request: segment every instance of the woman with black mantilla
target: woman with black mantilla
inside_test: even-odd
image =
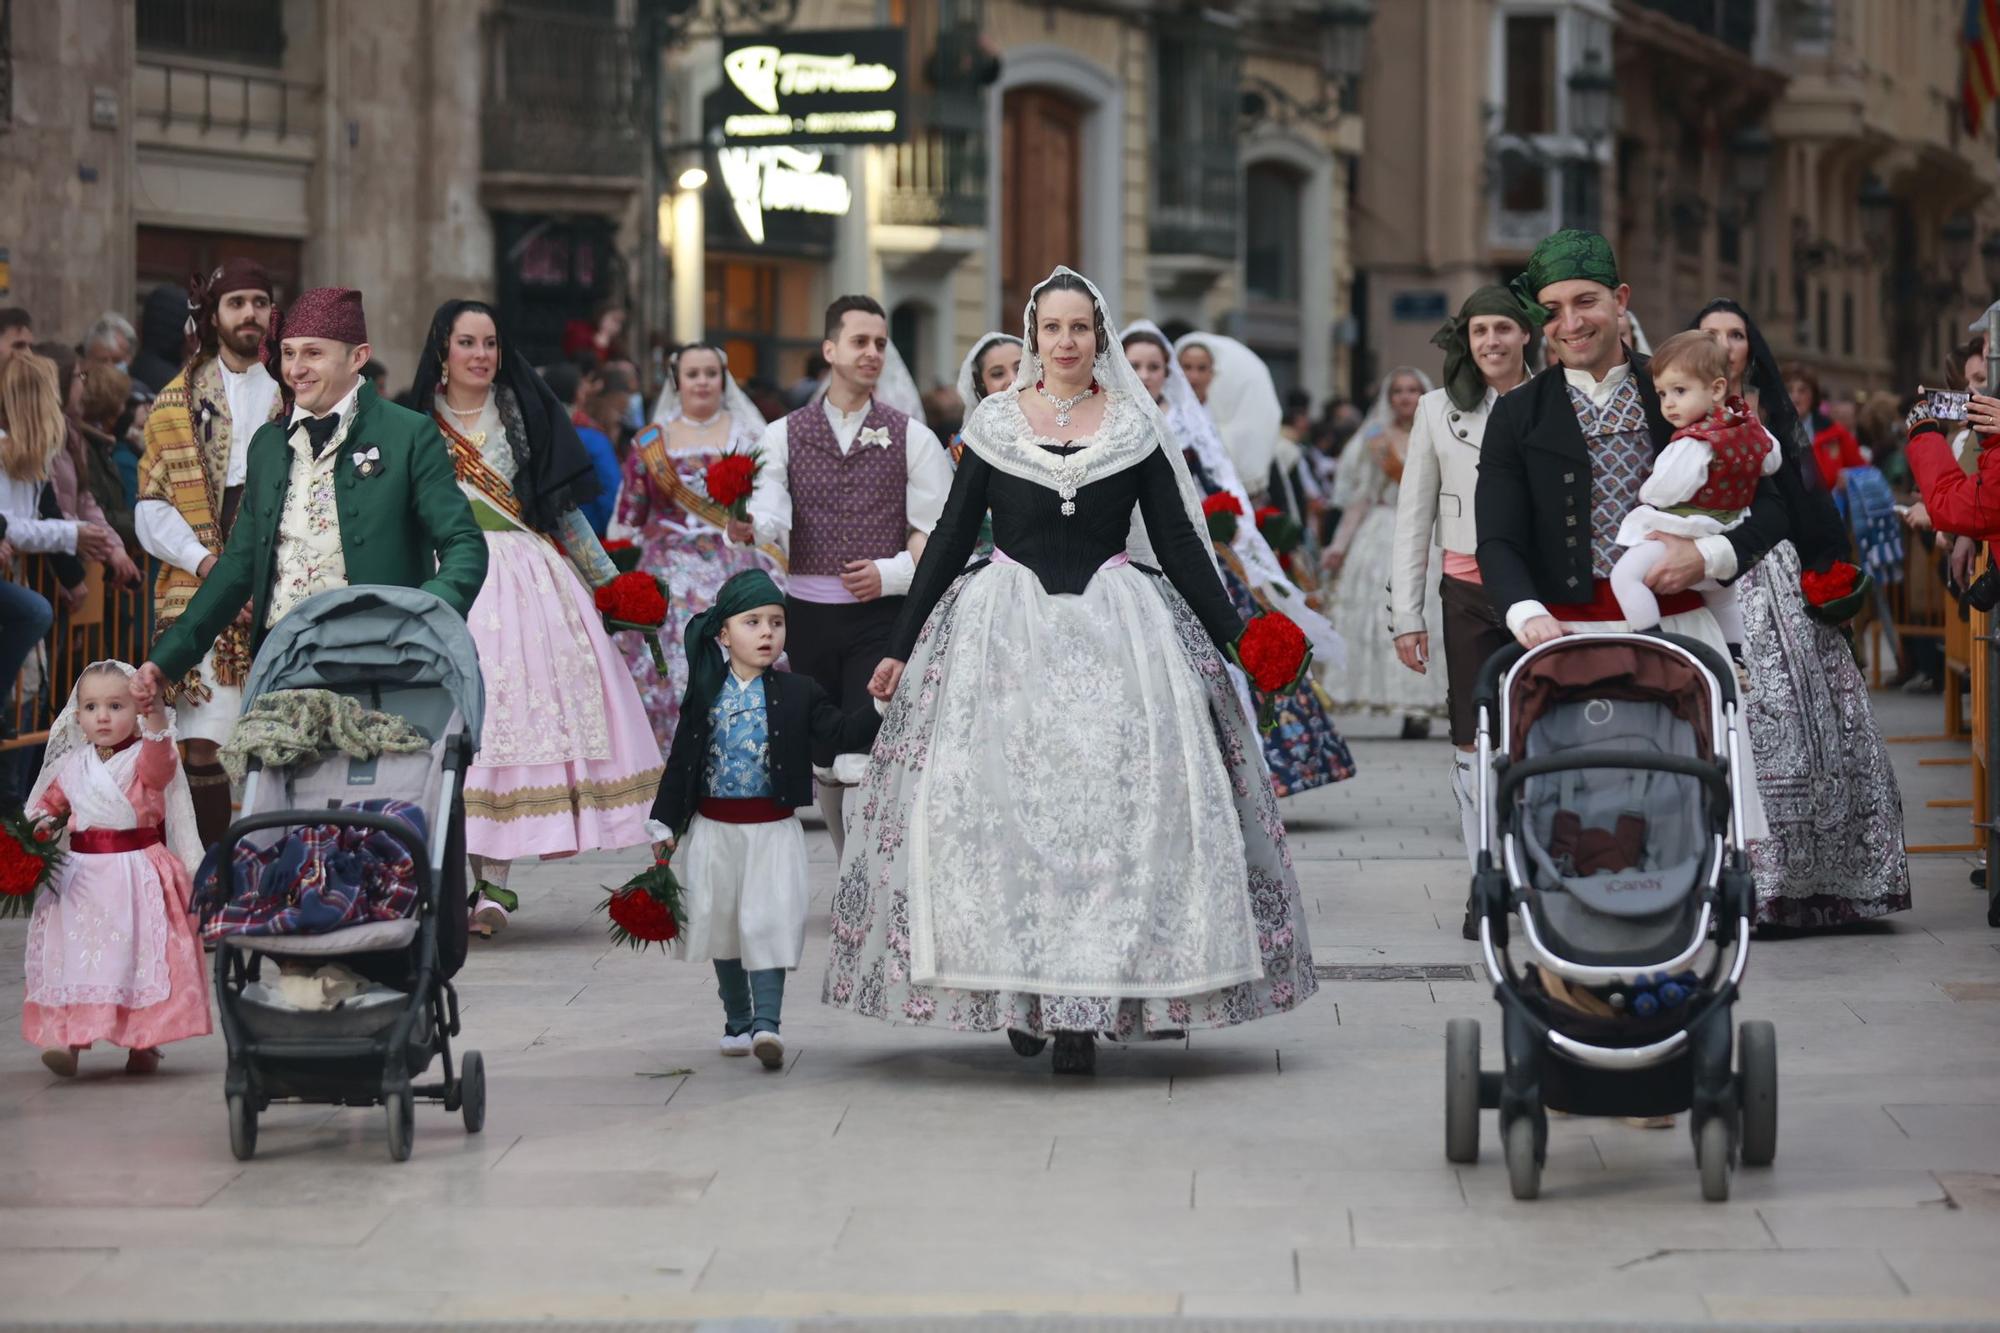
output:
[[[647,844],[645,821],[664,765],[634,679],[605,631],[591,592],[617,573],[577,505],[595,498],[599,482],[567,412],[528,362],[502,340],[494,309],[476,301],[446,301],[434,317],[416,375],[417,408],[435,418],[488,547],[487,579],[467,619],[479,652],[488,700],[480,751],[466,778],[466,842],[479,883],[473,906],[474,928],[487,935],[504,926],[519,901],[506,885],[509,865],[521,857],[554,857]]]

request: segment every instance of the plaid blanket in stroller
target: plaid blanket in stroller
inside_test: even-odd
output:
[[[415,864],[404,842],[383,831],[331,824],[295,825],[285,838],[261,849],[245,841],[236,843],[227,890],[220,872],[219,846],[204,859],[196,880],[195,901],[202,914],[201,935],[210,942],[234,935],[318,934],[372,921],[397,920],[411,915],[417,906],[418,884]],[[427,819],[422,807],[407,801],[384,799],[356,803],[352,809],[397,817],[409,824],[421,840],[427,836]]]

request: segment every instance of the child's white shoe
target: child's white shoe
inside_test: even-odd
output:
[[[782,1040],[776,1032],[764,1031],[756,1034],[752,1042],[752,1051],[767,1069],[777,1069],[783,1066],[785,1050]]]
[[[751,1054],[753,1043],[752,1035],[747,1032],[733,1035],[726,1034],[720,1039],[719,1048],[722,1055],[730,1057],[746,1057]]]

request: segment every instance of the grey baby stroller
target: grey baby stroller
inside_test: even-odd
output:
[[[313,825],[387,833],[410,861],[416,888],[414,912],[397,920],[371,920],[318,934],[226,934],[217,942],[214,965],[219,1019],[228,1050],[225,1090],[232,1152],[243,1161],[255,1152],[259,1114],[275,1100],[386,1108],[389,1156],[405,1161],[412,1150],[415,1099],[440,1100],[475,1134],[484,1125],[485,1085],[481,1056],[468,1050],[455,1074],[449,1040],[461,1031],[453,981],[468,952],[462,779],[477,745],[484,692],[474,642],[462,618],[442,600],[421,590],[365,586],[326,590],[305,600],[263,642],[245,687],[245,706],[276,690],[327,689],[403,719],[432,743],[427,750],[356,760],[337,748],[283,768],[250,764],[240,816],[208,859],[229,883],[239,843],[269,850],[296,828]],[[374,1003],[313,1010],[274,1004],[264,977],[267,960],[274,974],[281,963],[339,964],[383,987]],[[391,815],[348,807],[384,797],[414,803],[424,812],[425,833]],[[442,1081],[418,1084],[434,1058],[442,1059]]]
[[[1776,1155],[1776,1035],[1768,1022],[1745,1022],[1737,1035],[1731,1015],[1747,957],[1755,892],[1742,836],[1744,771],[1734,674],[1726,660],[1698,641],[1671,635],[1576,634],[1526,650],[1509,646],[1485,663],[1478,686],[1478,797],[1483,827],[1470,905],[1502,1015],[1504,1065],[1496,1074],[1481,1071],[1478,1022],[1452,1019],[1447,1028],[1446,1155],[1453,1162],[1477,1161],[1482,1108],[1496,1108],[1513,1195],[1528,1200],[1539,1194],[1550,1108],[1583,1116],[1659,1116],[1689,1112],[1703,1195],[1726,1200],[1733,1164],[1767,1166]]]

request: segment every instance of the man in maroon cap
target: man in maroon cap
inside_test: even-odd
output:
[[[175,623],[220,556],[241,499],[252,435],[281,412],[280,387],[261,359],[273,314],[273,284],[263,268],[251,260],[233,257],[191,285],[186,303],[193,346],[186,363],[163,387],[146,425],[134,523],[140,543],[161,563],[154,591],[157,622],[162,631]],[[199,827],[206,842],[219,839],[230,818],[230,790],[217,754],[232,732],[250,663],[248,605],[180,684],[176,720]]]
[[[456,477],[446,446],[432,420],[381,399],[360,374],[370,355],[360,292],[321,287],[301,295],[274,330],[282,349],[281,372],[291,400],[283,419],[258,428],[250,443],[242,500],[224,548],[175,624],[158,641],[139,675],[142,689],[161,689],[193,668],[248,601],[252,652],[270,627],[306,598],[327,588],[356,585],[417,587],[434,593],[463,615],[470,610],[486,574],[487,546]]]

